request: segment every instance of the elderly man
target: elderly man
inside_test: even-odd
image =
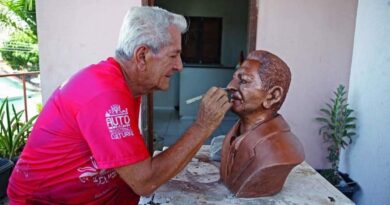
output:
[[[302,145],[296,137],[292,134],[288,125],[281,115],[277,113],[284,101],[290,84],[291,76],[288,66],[279,58],[275,55],[266,51],[253,51],[248,56],[235,73],[232,80],[227,88],[232,92],[232,111],[239,115],[240,119],[233,127],[225,137],[222,148],[221,168],[221,177],[224,184],[238,197],[253,197],[273,195],[281,190],[286,178],[293,167],[301,163],[304,159],[304,153]]]
[[[167,150],[152,158],[147,151],[138,127],[138,120],[141,96],[156,90],[166,90],[169,86],[170,76],[183,69],[180,55],[181,49],[181,34],[187,27],[184,17],[156,7],[137,7],[130,10],[125,18],[121,29],[115,57],[84,68],[56,90],[46,104],[36,123],[9,182],[8,193],[10,204],[138,204],[139,195],[148,195],[179,172],[190,160],[204,142],[219,125],[225,113],[230,107],[226,92],[222,89],[213,87],[205,95],[201,103],[197,118],[178,141]]]

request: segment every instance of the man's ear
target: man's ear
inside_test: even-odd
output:
[[[146,56],[150,49],[145,45],[140,45],[139,47],[138,45],[134,51],[134,56],[133,56],[138,69],[145,70],[146,68]]]
[[[264,108],[269,109],[271,109],[272,108],[274,104],[276,104],[282,100],[283,93],[284,91],[282,87],[278,86],[275,86],[270,89],[269,90],[266,97],[265,101],[263,103]]]

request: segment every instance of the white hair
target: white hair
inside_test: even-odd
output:
[[[176,26],[181,33],[184,33],[187,29],[187,24],[185,18],[181,15],[169,12],[158,7],[148,7],[132,7],[127,13],[123,21],[119,36],[119,38],[115,53],[117,58],[128,60],[132,58],[135,48],[141,45],[147,45],[151,49],[153,53],[158,53],[161,48],[171,43],[172,38],[168,30],[169,25]]]

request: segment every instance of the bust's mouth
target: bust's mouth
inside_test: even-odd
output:
[[[244,101],[242,96],[240,92],[238,91],[234,91],[232,92],[231,92],[230,96],[231,102],[235,103],[234,104],[238,103],[242,104],[243,102]]]

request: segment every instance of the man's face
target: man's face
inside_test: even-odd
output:
[[[181,34],[179,30],[174,26],[170,26],[168,30],[172,38],[171,44],[162,48],[157,54],[152,54],[150,59],[146,64],[149,74],[149,79],[147,79],[150,85],[153,90],[167,90],[169,87],[170,77],[177,71],[181,71],[183,68],[182,62],[180,54],[181,54]]]
[[[262,86],[262,82],[259,76],[258,71],[260,66],[260,62],[253,60],[245,60],[241,65],[239,69],[234,73],[233,78],[227,87],[232,93],[232,111],[241,116],[255,112],[258,112],[263,110],[262,102],[266,99],[267,93]]]

